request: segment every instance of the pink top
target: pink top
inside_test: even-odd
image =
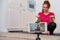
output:
[[[40,18],[40,22],[47,22],[47,26],[50,22],[50,18],[54,16],[55,18],[55,16],[53,12],[49,12],[48,16],[47,14],[46,16],[43,12],[39,12],[38,15]]]

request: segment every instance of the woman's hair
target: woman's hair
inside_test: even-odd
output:
[[[46,4],[47,4],[48,8],[50,8],[50,2],[48,1],[44,1],[43,5]],[[43,8],[42,11],[43,12],[44,12]]]

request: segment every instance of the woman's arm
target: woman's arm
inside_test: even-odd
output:
[[[39,23],[41,18],[40,15],[41,17],[41,12],[40,12],[36,15],[35,16],[37,19],[36,23]]]
[[[36,16],[37,18],[36,24],[37,23],[41,22],[40,21],[40,17]]]
[[[48,1],[50,0],[46,0],[44,1]]]
[[[40,22],[40,17],[37,17],[38,22]]]

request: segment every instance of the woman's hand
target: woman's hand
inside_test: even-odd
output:
[[[44,1],[48,1],[50,0],[46,0]]]
[[[35,15],[35,17],[39,18],[40,16]]]
[[[34,16],[37,17],[37,21],[40,22],[40,16]]]
[[[49,17],[51,18],[51,22],[54,22],[55,18],[54,16]]]

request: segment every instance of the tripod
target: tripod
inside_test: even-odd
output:
[[[37,35],[37,36],[36,40],[41,40],[41,38],[39,38],[40,33],[36,33]]]

